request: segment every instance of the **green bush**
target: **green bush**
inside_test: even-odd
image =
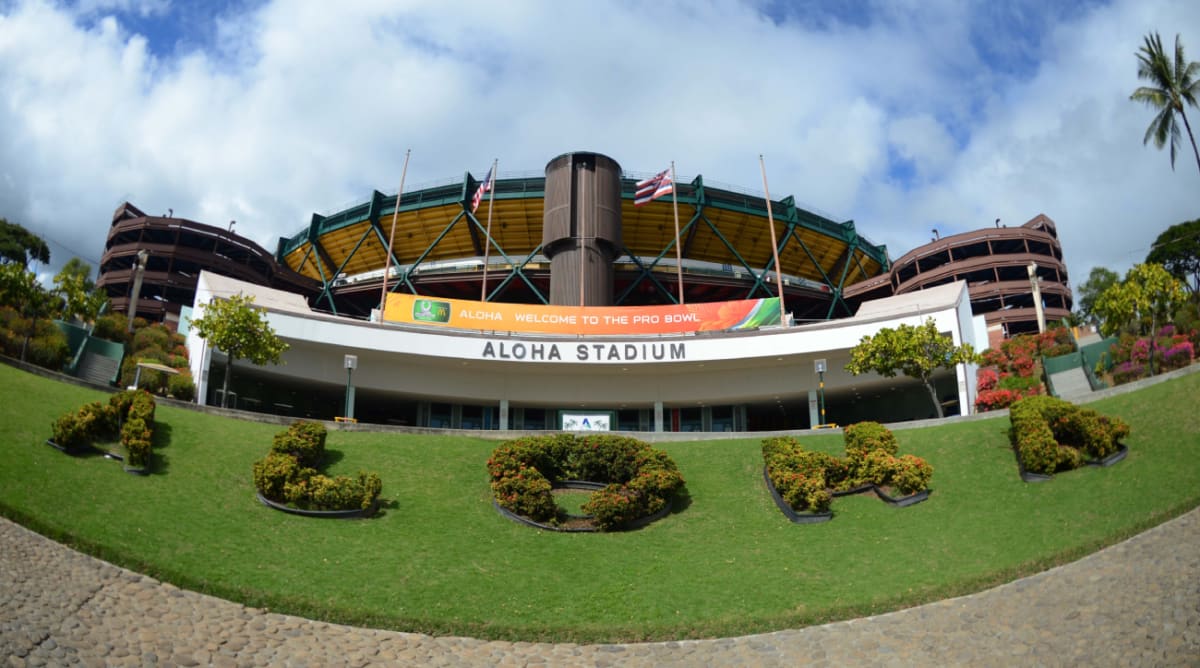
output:
[[[148,464],[152,446],[152,432],[145,420],[139,417],[131,417],[123,423],[121,431],[121,443],[125,451],[125,462],[131,467],[143,468]]]
[[[92,332],[93,336],[99,338],[120,343],[127,343],[130,338],[126,331],[128,322],[127,315],[111,313],[100,316],[95,320]]]
[[[540,522],[546,522],[556,517],[558,510],[552,494],[552,483],[536,469],[532,467],[520,467],[515,470],[506,472],[511,474],[492,479],[491,486],[494,498],[498,504],[512,512]]]
[[[156,323],[136,330],[132,338],[132,349],[135,354],[152,349],[152,354],[161,355],[160,359],[165,359],[165,351],[171,347],[170,331],[164,326]]]
[[[172,376],[168,379],[168,394],[177,399],[184,401],[190,401],[194,399],[196,390],[193,378],[190,372],[184,371],[180,373]]]
[[[617,529],[631,521],[658,512],[683,485],[683,479],[669,455],[637,439],[619,435],[589,435],[554,434],[509,440],[496,448],[486,463],[496,504],[508,510],[539,522],[554,522],[564,519],[552,496],[553,483],[565,480],[584,480],[609,484],[605,489],[595,492],[583,506],[583,511],[594,516],[595,525],[602,530]]]
[[[368,510],[374,506],[382,490],[382,482],[376,473],[361,472],[355,477],[340,476],[332,477],[319,473],[313,466],[318,465],[324,458],[327,429],[319,422],[297,421],[274,437],[271,450],[267,456],[253,463],[252,472],[255,488],[266,498],[302,509],[315,510]]]
[[[832,494],[827,490],[826,482],[822,476],[812,477],[806,476],[800,473],[792,472],[779,476],[778,481],[772,480],[781,496],[789,506],[795,510],[819,513],[828,512],[832,501]]]
[[[272,447],[272,452],[291,455],[297,458],[300,464],[307,467],[317,467],[323,462],[327,431],[322,423],[301,420],[294,423],[285,431],[275,435]]]
[[[891,483],[902,495],[912,495],[928,489],[933,472],[932,468],[924,459],[907,453],[898,458],[893,472]]]
[[[132,467],[145,467],[149,461],[152,446],[155,406],[154,398],[145,391],[124,391],[112,395],[107,404],[96,402],[85,404],[77,410],[61,416],[53,425],[53,441],[66,448],[73,449],[88,445],[99,439],[119,438],[126,452],[126,461]]]
[[[881,424],[876,422],[864,421],[844,427],[844,439],[845,447],[848,457],[854,459],[864,456],[867,452],[881,450],[890,455],[896,454],[898,450],[898,443],[893,433]]]
[[[1121,420],[1101,415],[1093,410],[1081,408],[1061,399],[1045,396],[1036,396],[1023,399],[1014,404],[1010,411],[1010,437],[1024,468],[1029,472],[1045,474],[1077,468],[1087,459],[1103,459],[1119,450],[1119,441],[1130,434],[1129,426]]]
[[[860,484],[868,483],[881,486],[890,485],[898,465],[898,459],[883,449],[869,451],[860,457],[855,458],[856,468],[856,481]]]
[[[865,485],[892,486],[905,496],[928,490],[933,468],[923,459],[911,455],[897,456],[898,442],[890,430],[877,422],[862,422],[845,427],[844,438],[847,457],[841,458],[822,452],[806,451],[794,437],[788,436],[767,438],[762,441],[762,450],[770,481],[785,502],[796,511],[824,512],[829,509],[833,491],[845,491]]]
[[[355,478],[344,476],[331,477],[317,473],[296,480],[285,485],[284,497],[288,503],[303,509],[326,510],[366,510],[373,505],[381,488],[376,475],[361,473]]]
[[[1002,390],[1013,390],[1023,392],[1036,388],[1040,388],[1042,383],[1039,376],[1026,376],[1008,375],[999,379],[996,388]]]
[[[89,419],[81,419],[81,415],[75,412],[70,412],[59,417],[52,425],[52,440],[61,447],[68,450],[74,450],[85,446],[91,443],[90,426]]]
[[[39,326],[39,334],[30,339],[26,352],[26,361],[41,367],[57,371],[63,369],[69,360],[70,354],[70,349],[65,336],[57,327],[51,324],[50,328],[44,329]]]
[[[294,457],[286,454],[271,452],[265,457],[254,462],[252,469],[254,483],[257,490],[265,497],[275,500],[286,500],[285,487],[289,484],[293,483],[302,478],[300,474],[302,468]]]

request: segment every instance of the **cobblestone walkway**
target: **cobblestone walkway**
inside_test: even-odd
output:
[[[81,554],[0,518],[0,661],[11,666],[75,665],[114,666],[410,666],[916,666],[1200,666],[1200,513],[1199,509],[1079,561],[980,593],[869,618],[739,638],[621,645],[550,644],[490,641],[353,628],[265,612],[174,587]]]

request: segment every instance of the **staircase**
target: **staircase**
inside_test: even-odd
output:
[[[76,372],[76,377],[101,385],[110,385],[117,374],[120,361],[106,356],[93,353],[85,353]]]
[[[1092,390],[1090,383],[1085,372],[1082,367],[1074,367],[1064,371],[1052,374],[1049,378],[1054,394],[1060,398],[1070,400],[1088,395]]]

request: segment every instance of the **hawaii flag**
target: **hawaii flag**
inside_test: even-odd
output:
[[[492,168],[490,168],[484,179],[480,184],[472,199],[471,212],[475,213],[481,202],[486,192],[492,190],[493,185],[492,181],[493,177]]]
[[[638,182],[634,202],[635,206],[640,206],[648,203],[662,196],[673,193],[673,182],[671,176],[670,169],[663,171],[648,179]]]

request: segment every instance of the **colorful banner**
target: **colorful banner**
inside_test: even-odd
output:
[[[657,306],[611,307],[585,307],[500,303],[433,298],[407,294],[388,294],[384,320],[389,322],[440,326],[466,330],[587,335],[673,334],[703,331],[724,331],[747,330],[781,323],[778,298]]]

